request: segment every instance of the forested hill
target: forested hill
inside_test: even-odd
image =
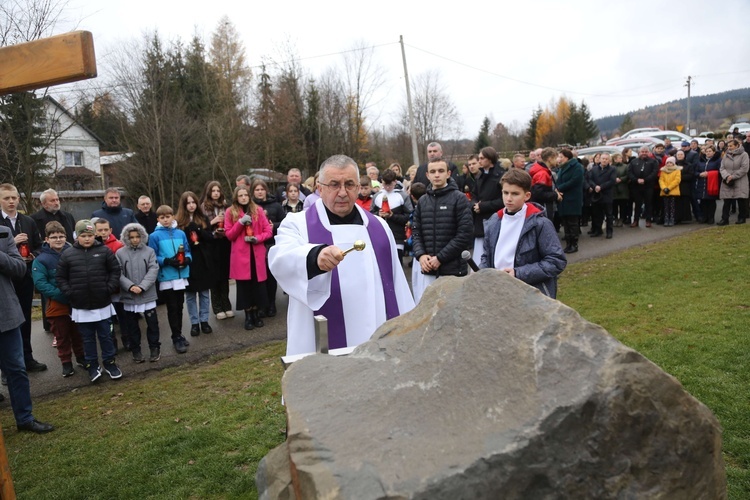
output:
[[[691,101],[691,125],[697,132],[725,130],[732,123],[743,118],[750,118],[750,88],[743,88],[719,93],[700,96],[692,96]],[[651,106],[630,112],[631,117],[635,127],[654,126],[664,126],[668,129],[674,129],[678,125],[685,125],[687,110],[687,97],[662,104]],[[610,135],[617,130],[625,117],[625,114],[600,118],[595,121],[603,135]]]

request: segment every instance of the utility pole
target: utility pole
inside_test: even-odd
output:
[[[416,133],[412,104],[408,74],[403,37],[404,36],[400,35],[400,41],[404,68],[404,72],[406,87],[408,112],[412,143],[413,165],[419,165],[419,158]]]
[[[690,119],[691,97],[691,76],[688,76],[687,79],[686,86],[688,90],[687,99],[687,119],[686,128],[687,126],[686,134],[691,136],[690,129]]]

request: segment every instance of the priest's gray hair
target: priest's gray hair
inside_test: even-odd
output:
[[[319,170],[319,182],[325,182],[325,169],[331,168],[341,170],[348,168],[353,167],[356,173],[356,177],[359,178],[359,169],[356,162],[351,158],[345,155],[334,155],[323,161]]]

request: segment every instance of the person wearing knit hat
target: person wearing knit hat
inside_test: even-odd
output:
[[[95,227],[91,220],[87,219],[84,219],[77,222],[75,226],[75,234],[76,238],[82,234],[86,233],[95,234]]]

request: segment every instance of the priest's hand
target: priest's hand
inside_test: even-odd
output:
[[[317,262],[318,267],[323,271],[326,272],[333,270],[344,258],[343,252],[339,247],[332,245],[322,249],[318,255]]]

